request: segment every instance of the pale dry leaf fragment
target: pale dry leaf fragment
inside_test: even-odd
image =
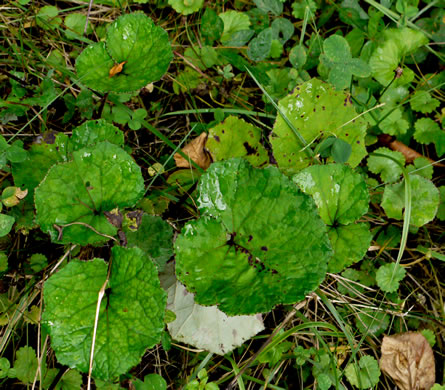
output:
[[[205,149],[205,145],[207,140],[207,133],[203,133],[189,143],[182,149],[183,153],[188,156],[192,160],[203,169],[207,169],[211,163],[211,158],[209,154]],[[179,153],[175,153],[174,158],[175,162],[178,168],[188,168],[192,166],[189,160],[184,158]]]
[[[401,390],[429,390],[435,382],[435,364],[433,352],[427,340],[421,333],[415,332],[408,332],[390,336],[384,336],[381,349],[380,369],[389,376],[390,376]]]

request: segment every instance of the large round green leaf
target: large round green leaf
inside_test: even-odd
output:
[[[332,86],[317,79],[312,79],[296,87],[293,93],[280,100],[278,104],[282,112],[289,120],[307,143],[317,140],[321,141],[326,138],[333,135],[351,145],[352,152],[347,164],[353,167],[357,166],[366,155],[365,139],[367,123],[362,117],[358,117],[348,94],[341,92],[336,92]],[[309,165],[310,159],[304,147],[291,129],[286,123],[281,115],[278,115],[270,138],[275,158],[281,170],[289,175],[295,173]]]
[[[296,186],[275,167],[256,169],[243,159],[236,158],[212,164],[201,178],[198,203],[203,217],[186,225],[175,243],[177,276],[195,296],[196,302],[202,305],[219,305],[219,309],[230,315],[249,314],[269,311],[276,305],[282,303],[291,304],[303,299],[305,295],[317,287],[324,278],[331,251],[325,225],[319,217],[312,199],[300,192]]]
[[[362,259],[366,252],[372,239],[372,235],[369,229],[369,225],[364,223],[354,224],[356,220],[363,216],[368,211],[369,201],[369,195],[366,184],[361,175],[352,170],[349,166],[338,164],[330,164],[326,165],[315,165],[306,168],[293,177],[293,181],[301,188],[303,192],[312,196],[319,210],[321,218],[329,227],[328,233],[334,252],[333,257],[329,260],[328,271],[338,273],[348,266]]]
[[[369,195],[366,184],[361,175],[355,172],[349,166],[338,164],[330,164],[326,165],[316,165],[308,167],[293,177],[294,182],[300,187],[303,192],[312,196],[319,210],[320,216],[327,225],[332,226],[336,224],[348,224],[355,221],[362,216],[368,211],[369,203]]]
[[[113,144],[120,146],[124,145],[124,134],[120,129],[113,125],[102,119],[97,120],[90,120],[75,128],[70,139],[70,146],[72,150],[78,150],[86,146],[90,146],[99,143],[103,141],[107,141]]]
[[[334,251],[334,255],[330,260],[328,266],[328,271],[332,273],[339,273],[347,267],[356,262],[360,261],[366,253],[372,240],[372,234],[369,225],[366,223],[356,223],[358,224],[342,225],[335,227],[331,227],[328,232],[329,237]]]
[[[88,87],[103,92],[111,91],[120,92],[125,92],[137,90],[152,82],[159,80],[166,71],[173,56],[167,33],[160,27],[156,26],[152,20],[143,13],[133,13],[124,15],[115,20],[107,29],[106,41],[94,44],[86,48],[79,56],[76,61],[76,68],[80,81]],[[110,71],[114,66],[123,64],[121,71],[110,77]]]
[[[160,286],[156,267],[139,248],[131,248],[113,247],[112,252],[112,267],[106,293],[101,303],[94,352],[93,377],[101,379],[110,380],[126,372],[139,362],[146,349],[152,347],[159,342],[163,327],[163,320],[167,296]],[[51,334],[51,345],[55,352],[59,363],[74,367],[83,372],[88,372],[98,294],[107,277],[107,265],[101,258],[86,262],[75,259],[60,271],[49,278],[44,287],[45,310],[41,321]]]
[[[76,243],[82,245],[103,241],[108,239],[96,233],[91,227],[103,234],[112,235],[116,234],[116,228],[108,222],[103,212],[112,210],[117,207],[126,207],[133,206],[143,194],[144,188],[144,183],[140,168],[129,155],[118,146],[105,142],[73,152],[73,161],[56,165],[52,167],[45,178],[35,192],[35,203],[37,214],[37,220],[42,230],[49,233],[53,241],[65,243]],[[64,228],[61,238],[59,232],[54,225]]]

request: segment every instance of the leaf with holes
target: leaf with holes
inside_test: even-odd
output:
[[[201,211],[201,218],[186,225],[175,243],[177,277],[195,296],[196,302],[202,305],[218,305],[219,309],[229,315],[251,314],[269,311],[279,303],[292,304],[302,299],[320,284],[324,277],[331,251],[325,225],[319,217],[312,199],[299,191],[295,185],[275,167],[270,166],[264,169],[256,169],[243,159],[235,158],[229,160],[213,163],[200,179],[198,206]]]
[[[99,42],[89,46],[80,54],[76,61],[76,69],[81,83],[88,87],[98,91],[105,92],[111,91],[118,92],[128,92],[137,90],[151,83],[159,80],[167,70],[173,56],[167,33],[160,27],[156,26],[152,20],[143,13],[132,13],[121,16],[108,26],[105,42]],[[123,64],[122,71],[111,76],[110,72],[116,65]]]
[[[166,295],[160,286],[156,267],[139,248],[112,247],[111,274],[105,295],[101,303],[96,336],[93,369],[93,376],[98,379],[111,380],[124,373],[137,364],[147,349],[152,347],[159,342],[164,325],[163,321],[166,302]],[[44,296],[45,308],[42,318],[42,323],[49,331],[51,338],[51,345],[55,352],[59,363],[76,368],[83,372],[88,372],[89,363],[98,294],[107,277],[107,265],[101,258],[86,262],[75,259],[46,281],[44,287]]]
[[[365,139],[367,123],[363,118],[358,116],[348,95],[342,92],[335,91],[332,86],[317,79],[313,79],[296,87],[293,93],[280,100],[278,104],[282,112],[306,141],[310,143],[316,140],[322,141],[332,135],[348,143],[351,147],[351,154],[348,161],[350,166],[355,167],[366,156]],[[308,166],[311,161],[307,150],[303,150],[304,146],[293,131],[286,123],[279,113],[274,125],[273,132],[270,138],[274,155],[280,169],[287,174],[293,174]]]
[[[133,206],[143,195],[144,183],[140,168],[129,155],[118,146],[105,142],[73,152],[73,161],[53,166],[35,192],[35,203],[37,214],[37,220],[42,230],[50,234],[52,241],[64,243],[75,243],[83,245],[105,241],[109,239],[95,232],[109,235],[116,235],[116,228],[108,222],[103,213],[117,207],[121,208]]]
[[[213,158],[213,162],[234,157],[243,157],[254,166],[261,166],[266,164],[269,159],[267,152],[260,142],[261,138],[261,131],[256,127],[248,123],[243,120],[233,116],[229,116],[225,121],[210,129],[206,146],[209,150]]]

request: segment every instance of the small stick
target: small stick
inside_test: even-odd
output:
[[[83,34],[86,35],[87,31],[87,30],[89,19],[90,14],[92,6],[94,0],[90,0],[89,3],[86,19],[86,21]]]

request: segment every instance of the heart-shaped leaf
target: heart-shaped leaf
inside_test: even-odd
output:
[[[76,61],[76,69],[79,77],[79,81],[88,87],[103,92],[113,91],[118,92],[126,92],[138,90],[150,83],[158,80],[164,75],[173,56],[167,33],[160,27],[156,26],[152,20],[143,13],[124,14],[117,19],[108,27],[105,42],[101,42],[88,46],[79,56]]]
[[[298,174],[293,177],[294,182],[307,194],[312,196],[319,210],[321,218],[329,227],[328,235],[335,253],[328,263],[328,271],[338,273],[348,266],[362,259],[368,249],[372,236],[369,229],[369,225],[364,223],[353,223],[368,211],[369,195],[365,181],[361,176],[346,165],[336,164],[316,165],[306,168]]]
[[[166,302],[166,294],[160,286],[157,269],[153,263],[139,248],[131,248],[113,247],[110,277],[106,294],[101,302],[96,337],[93,370],[93,376],[100,379],[109,380],[127,372],[130,368],[139,363],[140,359],[147,349],[158,343],[164,326],[163,321]],[[83,372],[88,372],[89,362],[98,296],[99,291],[107,279],[107,265],[101,258],[86,262],[75,259],[47,280],[44,286],[44,294],[45,310],[42,317],[42,323],[49,330],[51,337],[51,345],[55,352],[59,363],[74,367]]]
[[[202,215],[200,219],[187,224],[175,242],[177,276],[195,296],[196,302],[202,305],[219,305],[219,309],[230,315],[251,314],[268,311],[280,303],[292,304],[304,298],[306,294],[316,288],[324,278],[326,266],[331,253],[325,226],[317,214],[315,206],[311,198],[301,193],[295,185],[275,167],[256,169],[243,159],[237,158],[213,163],[201,178],[198,203]]]
[[[140,168],[128,154],[119,147],[107,142],[103,142],[94,146],[85,148],[73,153],[73,161],[56,165],[52,167],[45,178],[35,192],[35,203],[37,214],[37,220],[42,230],[49,233],[53,242],[74,243],[84,245],[109,240],[97,232],[107,235],[116,235],[116,228],[108,222],[103,213],[118,207],[126,207],[133,206],[143,194],[144,188],[144,183]]]

